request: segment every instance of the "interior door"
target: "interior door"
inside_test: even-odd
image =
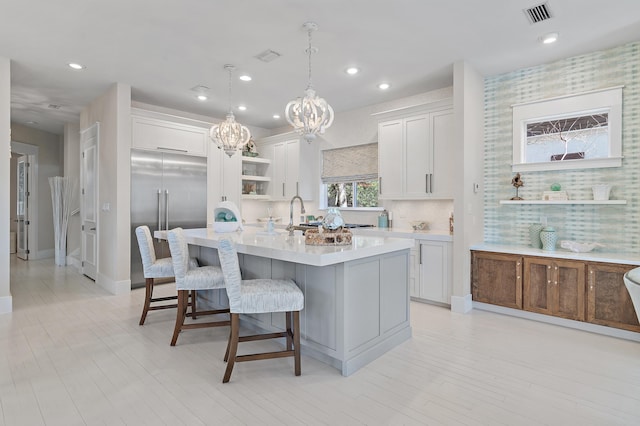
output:
[[[28,218],[29,200],[29,170],[28,156],[25,155],[18,158],[17,167],[17,234],[17,257],[24,260],[28,260],[29,255],[28,242],[29,222]]]
[[[98,145],[99,123],[95,123],[93,126],[81,132],[81,148],[82,152],[81,159],[81,211],[82,269],[83,274],[94,280],[96,279],[98,258],[98,211],[97,207],[98,199]]]

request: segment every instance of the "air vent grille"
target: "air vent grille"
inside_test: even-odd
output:
[[[547,2],[542,4],[538,5],[528,9],[525,9],[524,11],[531,24],[534,24],[546,20],[550,19],[552,17],[548,7]]]
[[[282,55],[270,49],[268,49],[264,51],[255,56],[258,60],[265,62],[270,62],[280,57]]]

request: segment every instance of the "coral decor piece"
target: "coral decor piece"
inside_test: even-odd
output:
[[[315,229],[310,229],[305,231],[305,244],[312,245],[332,246],[341,245],[350,245],[352,241],[352,234],[349,230],[341,228],[334,230],[327,230],[321,227],[321,230]]]
[[[521,178],[521,177],[520,173],[517,173],[512,179],[512,184],[516,189],[516,193],[515,197],[512,197],[511,200],[523,200],[523,198],[519,197],[518,193],[519,187],[524,186],[524,182]]]

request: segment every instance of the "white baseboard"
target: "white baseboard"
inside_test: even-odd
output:
[[[126,280],[116,281],[109,278],[99,273],[97,275],[96,283],[103,288],[112,294],[116,295],[128,293],[131,291],[131,283],[130,279]]]
[[[630,331],[601,325],[578,321],[547,315],[516,309],[474,301],[473,304],[474,309],[502,314],[551,324],[580,330],[619,338],[633,341],[640,342],[640,333]]]
[[[69,255],[67,256],[66,257],[66,265],[74,267],[76,271],[77,272],[81,273],[82,267],[82,265],[81,260],[73,256]]]
[[[44,250],[40,250],[34,253],[33,256],[31,253],[29,256],[30,259],[38,260],[41,259],[54,258],[55,256],[55,249],[48,249]]]
[[[0,314],[12,313],[12,296],[3,296],[5,297],[0,297]]]
[[[459,313],[469,313],[473,308],[472,294],[469,294],[464,296],[451,296],[451,311]]]

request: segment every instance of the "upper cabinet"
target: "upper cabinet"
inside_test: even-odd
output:
[[[208,132],[208,128],[189,125],[161,119],[135,115],[132,115],[132,148],[181,153],[200,156],[207,156]]]
[[[454,151],[451,147],[453,136],[453,113],[450,101],[424,106],[421,112],[412,107],[403,117],[396,114],[384,114],[388,116],[393,115],[392,119],[380,121],[378,126],[379,172],[379,199],[408,199],[453,198],[453,159]]]
[[[270,160],[271,180],[269,184],[269,191],[270,199],[274,201],[290,200],[294,195],[299,195],[305,200],[315,200],[319,183],[317,162],[318,163],[319,154],[317,143],[310,143],[300,140],[296,134],[286,134],[266,138],[259,142],[259,151],[262,156]]]

